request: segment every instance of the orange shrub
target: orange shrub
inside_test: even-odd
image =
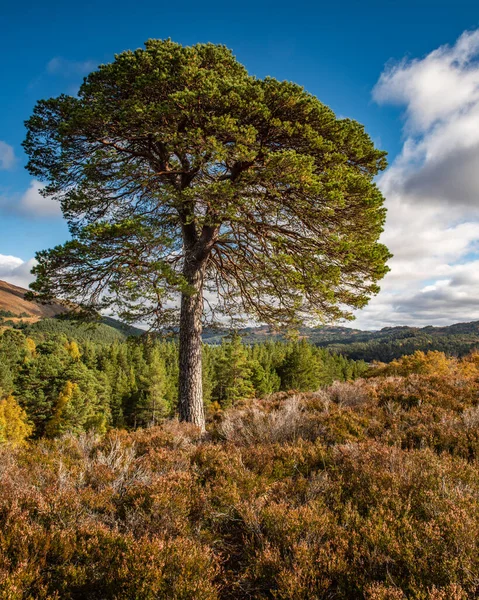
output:
[[[217,417],[204,437],[194,427],[171,420],[158,427],[133,432],[113,431],[103,437],[93,434],[32,442],[27,448],[0,446],[0,600],[152,598],[238,600],[248,598],[287,600],[332,599],[357,600],[471,600],[479,595],[479,389],[475,377],[458,369],[451,375],[390,376],[336,386],[315,394],[276,395],[267,400],[250,401]]]

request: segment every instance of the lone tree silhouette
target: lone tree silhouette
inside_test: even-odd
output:
[[[24,147],[29,157],[28,171],[47,184],[42,193],[59,200],[73,238],[63,245],[37,253],[36,280],[31,286],[42,302],[57,297],[71,300],[89,312],[113,307],[123,319],[148,321],[154,328],[179,317],[179,417],[204,428],[202,392],[201,339],[205,292],[214,291],[216,309],[231,315],[246,314],[271,325],[352,317],[348,309],[364,306],[387,271],[388,250],[378,242],[385,218],[384,200],[372,178],[386,166],[385,152],[376,149],[361,125],[350,119],[340,119],[316,98],[294,83],[252,77],[225,46],[204,43],[186,48],[169,40],[148,40],[144,49],[123,52],[85,78],[77,97],[65,95],[38,102],[27,125]],[[179,315],[173,300],[181,296]]]

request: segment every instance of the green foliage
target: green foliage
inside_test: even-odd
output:
[[[403,356],[413,354],[416,350],[444,352],[448,356],[464,356],[479,348],[479,322],[470,322],[441,327],[429,327],[420,328],[404,326],[384,328],[379,331],[362,331],[345,327],[323,326],[314,328],[306,327],[297,328],[299,335],[313,344],[356,360],[390,362]],[[272,331],[265,327],[249,327],[240,331],[244,342],[248,344],[263,343],[267,341],[285,341],[286,335],[280,331]],[[203,338],[210,344],[219,344],[226,333],[212,329],[205,331]]]
[[[430,326],[422,328],[408,327],[399,327],[385,328],[376,332],[368,332],[354,331],[341,328],[337,333],[331,332],[325,337],[321,331],[311,333],[311,341],[355,360],[390,362],[403,356],[412,354],[417,350],[425,352],[430,351],[442,352],[450,356],[464,356],[479,347],[479,321],[469,323],[460,323],[444,327],[434,327]]]
[[[309,344],[302,343],[293,345],[287,354],[279,373],[281,380],[283,389],[312,390],[319,388],[321,379],[320,366],[318,363],[317,356]]]
[[[44,329],[27,329],[34,339],[17,330],[5,330],[0,336],[0,388],[4,394],[14,393],[34,427],[34,435],[51,437],[91,430],[101,433],[111,426],[134,428],[153,425],[176,413],[178,392],[178,346],[174,341],[166,342],[152,337],[132,338],[123,342],[93,341],[82,325],[73,339],[68,338],[63,328],[52,330],[48,322]],[[271,343],[249,346],[242,344],[240,337],[234,334],[219,346],[205,346],[203,372],[206,406],[213,404],[224,409],[252,396],[260,397],[293,387],[300,390],[316,389],[335,380],[353,379],[361,374],[365,365],[344,359],[304,343]],[[309,379],[304,376],[304,368],[310,362],[312,366]],[[291,364],[291,356],[297,357],[297,364]],[[70,323],[65,331],[70,332],[74,326]],[[287,371],[289,379],[283,376]]]
[[[45,427],[45,435],[48,437],[58,437],[65,433],[71,433],[76,434],[93,429],[99,433],[103,433],[106,429],[106,425],[108,417],[108,409],[105,407],[100,407],[105,410],[98,410],[97,403],[90,401],[88,395],[82,392],[79,383],[73,383],[67,380],[56,401],[52,408],[53,412]]]
[[[242,399],[255,396],[255,391],[252,380],[253,369],[252,368],[252,362],[248,358],[248,353],[246,348],[242,345],[240,336],[233,334],[230,338],[226,338],[222,344],[220,353],[217,357],[215,362],[214,383],[214,390],[212,396],[222,407],[228,407]]]
[[[85,311],[114,305],[124,318],[157,321],[177,314],[165,308],[172,294],[192,294],[192,280],[185,273],[183,259],[203,273],[205,286],[219,295],[220,305],[228,314],[251,314],[265,322],[297,321],[306,317],[335,318],[350,315],[347,307],[363,307],[387,270],[388,250],[378,242],[385,216],[382,196],[373,179],[386,166],[385,153],[376,149],[361,125],[349,119],[338,119],[330,109],[295,83],[252,77],[225,46],[206,44],[185,47],[167,40],[147,40],[144,49],[123,52],[87,76],[76,97],[64,95],[38,102],[27,124],[28,133],[24,144],[30,173],[49,183],[43,192],[59,200],[73,236],[65,245],[38,253],[34,288],[42,297],[83,298]]]
[[[95,343],[101,343],[110,344],[116,341],[124,341],[126,337],[125,333],[108,325],[100,323],[85,324],[57,318],[46,318],[30,325],[22,326],[21,330],[34,337],[40,338],[44,335],[63,335],[69,339],[82,342],[89,340]]]

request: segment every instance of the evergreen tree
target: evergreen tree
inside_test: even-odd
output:
[[[251,363],[251,382],[255,390],[257,396],[262,397],[279,391],[281,386],[281,379],[275,370],[266,368],[256,360]]]
[[[313,347],[309,343],[302,342],[292,344],[286,357],[284,362],[279,370],[279,375],[281,379],[281,385],[283,390],[288,390],[293,389],[303,391],[315,390],[320,386],[321,380],[321,371],[320,364],[313,351]]]
[[[84,419],[84,404],[82,400],[78,384],[67,381],[60,393],[57,399],[52,416],[45,427],[45,434],[49,437],[57,437],[65,432],[77,433],[83,430]]]
[[[149,426],[157,424],[160,420],[172,412],[170,407],[166,399],[167,379],[165,365],[157,347],[149,351],[148,370],[145,382],[145,387],[141,392],[135,411],[136,424],[142,426]]]
[[[77,96],[64,95],[38,102],[28,123],[25,147],[30,174],[49,183],[42,192],[59,200],[72,234],[71,242],[37,254],[36,281],[31,287],[45,300],[60,296],[80,303],[86,312],[114,306],[124,318],[148,320],[157,326],[166,315],[179,322],[179,416],[204,428],[202,387],[201,338],[205,291],[213,290],[218,298],[217,308],[229,314],[250,314],[261,322],[287,324],[310,318],[351,317],[349,309],[364,306],[386,272],[387,249],[378,243],[385,217],[383,198],[373,179],[386,166],[385,153],[376,149],[360,123],[341,118],[297,84],[250,76],[226,47],[209,44],[184,47],[167,40],[148,40],[145,49],[125,52],[86,77]],[[180,317],[166,306],[174,295],[181,296]]]
[[[248,358],[246,350],[241,341],[241,337],[236,333],[231,336],[224,339],[221,348],[221,353],[216,362],[215,375],[215,387],[213,395],[214,399],[218,401],[223,408],[234,405],[238,400],[254,396],[254,387],[251,379],[252,375],[252,371],[251,364]]]

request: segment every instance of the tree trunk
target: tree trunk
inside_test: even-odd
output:
[[[200,262],[192,258],[186,258],[183,273],[191,288],[192,293],[183,293],[181,300],[180,331],[179,338],[179,420],[193,423],[205,432],[205,421],[203,401],[202,370],[202,341],[203,281],[206,261]]]

